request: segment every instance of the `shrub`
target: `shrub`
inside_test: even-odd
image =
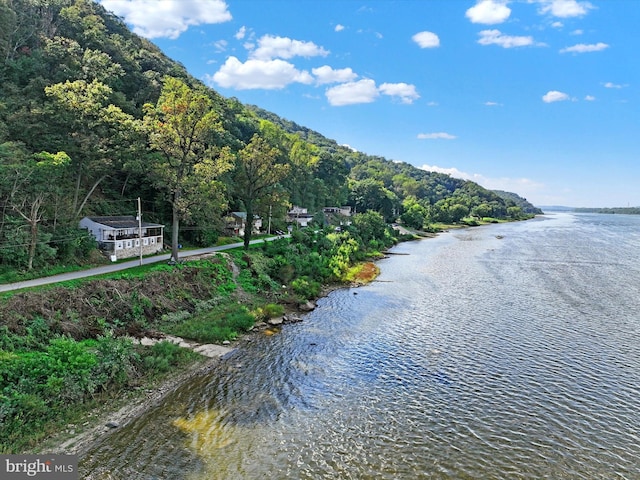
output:
[[[253,326],[255,319],[244,306],[234,304],[221,309],[216,309],[193,317],[171,329],[171,332],[182,337],[205,343],[220,342],[237,338],[239,334],[247,331]]]
[[[321,291],[321,284],[307,277],[300,277],[292,282],[291,286],[295,293],[300,297],[305,300],[312,299],[318,297]]]

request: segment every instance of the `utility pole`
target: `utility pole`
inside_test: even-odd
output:
[[[272,213],[271,215],[272,210],[272,206],[270,204],[269,209],[268,227],[268,235],[270,235],[271,231],[271,221]]]
[[[141,201],[140,197],[137,198],[138,214],[138,218],[139,240],[139,258],[140,266],[142,266],[143,249],[142,240],[142,223],[141,216],[142,218],[141,205]]]

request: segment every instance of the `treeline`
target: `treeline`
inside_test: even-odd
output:
[[[94,252],[94,242],[77,227],[79,219],[87,215],[119,215],[136,213],[136,198],[142,198],[144,220],[166,224],[176,258],[178,244],[209,245],[221,234],[226,211],[247,211],[247,218],[272,216],[274,228],[284,229],[286,214],[291,205],[299,205],[314,213],[326,206],[351,205],[356,212],[378,211],[387,222],[400,221],[414,228],[428,229],[436,222],[453,223],[468,217],[521,218],[528,212],[519,204],[473,183],[347,149],[313,131],[232,98],[225,98],[189,75],[182,65],[166,57],[154,44],[133,34],[122,21],[91,0],[0,0],[0,199],[0,269],[24,270],[80,261]]]
[[[576,208],[572,211],[579,213],[590,213],[613,214],[627,214],[640,215],[640,207],[612,207],[610,208]]]

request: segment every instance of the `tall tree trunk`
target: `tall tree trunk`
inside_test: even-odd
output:
[[[84,198],[82,203],[78,209],[76,213],[76,217],[79,217],[82,210],[90,197],[99,184],[108,176],[104,175],[98,179]]]
[[[179,258],[178,240],[179,238],[179,223],[180,217],[178,203],[180,199],[180,191],[176,191],[173,196],[172,209],[172,240],[171,244],[172,250],[172,260],[177,262]]]
[[[252,202],[245,202],[246,212],[246,216],[247,216],[245,224],[244,239],[244,249],[248,251],[252,233],[253,225],[253,207]]]

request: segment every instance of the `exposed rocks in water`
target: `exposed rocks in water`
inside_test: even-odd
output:
[[[299,305],[299,310],[303,312],[307,312],[312,311],[316,308],[316,303],[312,301],[307,301],[306,303],[302,304]]]

